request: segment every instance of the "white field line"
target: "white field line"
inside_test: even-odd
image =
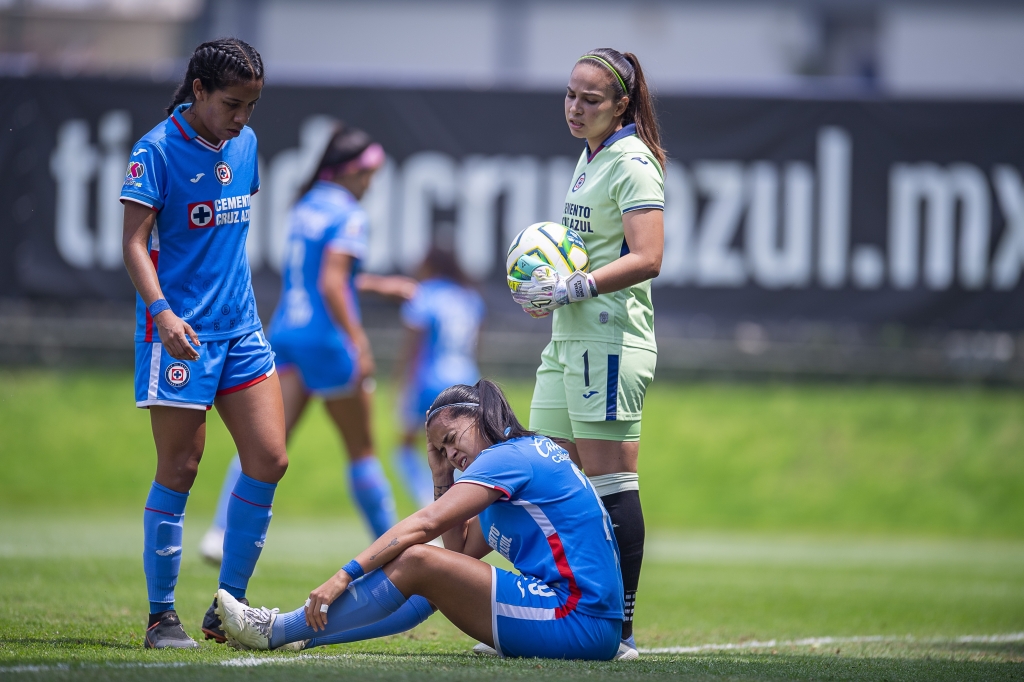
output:
[[[780,647],[816,647],[835,644],[900,642],[932,644],[951,643],[965,644],[972,643],[1011,643],[1024,641],[1024,632],[996,635],[970,635],[951,638],[915,638],[911,636],[864,636],[842,637],[823,637],[788,640],[747,641],[738,643],[706,644],[702,645],[653,648],[638,648],[639,653],[652,654],[686,654],[708,652],[773,648]]]
[[[925,638],[885,636],[823,637],[788,640],[751,641],[736,643],[710,644],[684,647],[639,648],[641,654],[689,654],[709,652],[759,649],[782,647],[817,647],[827,645],[854,643],[899,642],[933,644],[953,643],[962,644],[984,644],[1024,642],[1024,632],[989,635],[968,635],[949,638]],[[41,673],[79,669],[151,669],[217,665],[224,667],[257,667],[267,665],[287,665],[311,662],[323,662],[364,659],[387,659],[387,654],[334,654],[304,653],[296,656],[278,657],[265,657],[245,656],[213,663],[172,662],[162,663],[128,663],[72,665],[66,664],[42,665],[20,665],[0,668],[0,674]]]

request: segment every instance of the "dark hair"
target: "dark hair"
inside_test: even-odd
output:
[[[417,271],[416,277],[421,281],[437,277],[450,280],[462,286],[471,286],[470,282],[460,266],[452,250],[433,245],[428,252]]]
[[[520,437],[535,435],[532,431],[527,430],[518,420],[501,389],[490,380],[482,379],[473,386],[461,384],[452,386],[442,391],[434,401],[428,413],[427,427],[438,414],[447,413],[450,417],[471,416],[476,418],[478,428],[487,441],[493,444]]]
[[[360,156],[374,141],[369,134],[360,129],[346,126],[343,122],[338,122],[332,135],[317,166],[312,174],[302,186],[299,195],[303,195],[310,190],[325,169],[336,168]]]
[[[232,85],[264,80],[264,67],[259,53],[251,46],[238,38],[222,38],[201,44],[196,48],[189,61],[183,81],[176,91],[171,102],[166,111],[170,115],[177,106],[186,101],[194,101],[193,83],[195,79],[199,79],[205,89],[211,91],[220,90]]]
[[[613,70],[613,87],[620,96],[629,96],[629,101],[622,119],[623,124],[635,123],[638,137],[643,141],[664,169],[666,161],[666,153],[661,144],[660,132],[653,100],[638,58],[632,53],[621,53],[611,48],[598,48],[588,52],[579,60],[607,69],[609,63]],[[586,59],[589,56],[601,59]],[[623,91],[623,84],[627,87]]]

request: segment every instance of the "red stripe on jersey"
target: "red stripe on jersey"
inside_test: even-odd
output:
[[[555,609],[555,619],[564,618],[575,610],[581,596],[581,592],[576,582],[571,568],[566,558],[563,546],[557,532],[546,538],[549,544],[560,575],[568,581],[569,596],[565,604]]]
[[[152,342],[153,334],[153,319],[147,306],[145,316],[145,333],[144,342]],[[155,271],[157,268],[159,256],[159,251],[151,250],[150,255]]]
[[[243,383],[235,386],[220,390],[217,393],[218,396],[230,394],[253,386],[269,378],[270,373],[268,372]]]
[[[190,140],[190,139],[187,133],[181,125],[177,120],[176,116],[172,115],[171,119],[174,124],[178,129],[182,135],[186,140]]]

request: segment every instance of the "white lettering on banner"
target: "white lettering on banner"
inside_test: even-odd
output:
[[[1020,174],[1015,168],[1008,166],[997,166],[993,173],[993,181],[1001,210],[1006,220],[1006,226],[994,257],[992,269],[992,286],[998,290],[1008,290],[1014,288],[1019,282],[1024,261],[1024,188]]]
[[[990,233],[990,206],[988,188],[984,175],[976,167],[966,164],[954,164],[946,170],[932,163],[912,164],[896,164],[890,174],[889,253],[892,285],[899,289],[909,289],[918,285],[919,250],[922,216],[925,236],[924,263],[924,283],[931,290],[947,290],[953,282],[955,221],[959,205],[961,218],[960,235],[959,282],[965,289],[979,289],[985,284]]]
[[[849,216],[852,146],[848,133],[837,127],[824,127],[818,133],[817,161],[819,176],[819,254],[818,275],[821,285],[826,288],[838,288],[845,283],[846,265],[849,237]]]
[[[665,247],[662,270],[654,285],[734,289],[752,284],[769,290],[842,287],[946,290],[950,288],[1011,290],[1019,285],[1024,271],[1024,185],[1019,168],[997,164],[987,178],[983,169],[967,163],[894,163],[889,172],[888,223],[879,243],[853,243],[851,234],[853,143],[849,132],[833,125],[818,129],[814,161],[741,161],[725,159],[670,163],[666,172]],[[388,158],[363,201],[371,223],[366,269],[373,272],[412,271],[421,263],[434,234],[444,233],[437,211],[452,214],[451,236],[459,263],[477,280],[493,276],[500,267],[505,246],[522,227],[541,220],[561,221],[576,161],[566,157],[474,155],[459,159],[437,151],[422,151],[398,164]],[[56,185],[54,238],[59,253],[68,264],[79,269],[121,267],[121,209],[118,199],[132,132],[129,113],[116,109],[101,116],[94,147],[86,121],[69,119],[60,126],[49,166]],[[221,198],[215,201],[216,225],[250,222],[247,255],[253,271],[267,265],[280,273],[285,256],[289,212],[304,181],[311,175],[336,123],[328,116],[312,116],[300,124],[297,147],[281,151],[266,162],[259,158],[262,193]]]
[[[56,184],[55,243],[62,258],[73,267],[84,269],[100,266],[105,269],[117,269],[123,267],[121,248],[123,213],[119,200],[120,190],[124,180],[131,125],[130,115],[124,110],[114,110],[106,113],[99,121],[98,131],[103,150],[102,155],[89,142],[89,127],[86,121],[75,119],[64,122],[57,132],[57,145],[50,158],[50,170]],[[93,229],[88,223],[90,204],[89,187],[98,173],[99,177],[96,186],[96,205],[97,225]]]

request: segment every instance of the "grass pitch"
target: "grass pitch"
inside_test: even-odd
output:
[[[298,654],[242,654],[207,643],[198,652],[154,652],[141,649],[145,612],[140,513],[155,463],[147,416],[132,406],[130,375],[0,372],[0,661],[0,678],[23,679],[322,679],[557,679],[605,678],[950,680],[1024,679],[1024,395],[1006,391],[868,386],[751,386],[654,384],[646,411],[641,467],[649,535],[637,615],[640,646],[658,651],[633,664],[487,660],[466,653],[473,644],[438,614],[407,635]],[[338,440],[316,406],[290,443],[292,466],[279,491],[267,547],[249,589],[253,602],[290,609],[367,542],[344,491]],[[234,448],[215,414],[211,412],[207,457],[189,505],[178,607],[187,630],[194,635],[216,585],[216,571],[197,560],[194,548],[211,514],[224,467]],[[376,416],[379,448],[385,458],[395,440],[389,389],[383,387]],[[511,383],[508,391],[523,414],[531,386]]]

